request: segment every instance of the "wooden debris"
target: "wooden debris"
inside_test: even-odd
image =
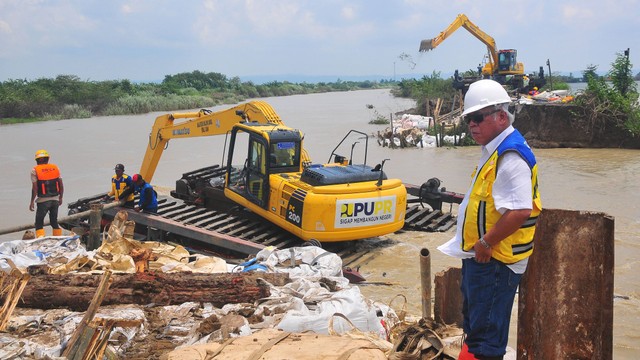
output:
[[[250,303],[270,295],[269,283],[279,287],[289,282],[289,275],[285,273],[228,273],[208,274],[180,272],[182,273],[156,273],[114,274],[110,290],[103,300],[103,305],[126,304],[137,304],[144,305],[153,303],[159,305],[173,305],[188,302],[208,302],[219,307],[229,303]],[[76,311],[87,310],[99,281],[99,276],[93,275],[65,274],[43,274],[31,278],[23,293],[21,307],[45,309],[66,308]]]
[[[101,304],[106,295],[112,281],[111,277],[112,271],[106,271],[101,278],[100,283],[86,312],[80,323],[72,335],[65,348],[62,355],[69,359],[76,359],[81,360],[93,358],[87,354],[93,354],[97,343],[101,343],[103,341],[98,341],[102,336],[91,323]]]
[[[151,249],[147,248],[135,248],[131,250],[130,255],[134,261],[136,268],[137,273],[145,272],[149,272],[149,261],[154,261],[158,259],[157,255],[153,254]]]
[[[15,308],[31,276],[20,271],[14,268],[8,275],[0,270],[0,295],[5,299],[0,310],[0,331],[4,331]],[[5,261],[12,261],[5,258]]]

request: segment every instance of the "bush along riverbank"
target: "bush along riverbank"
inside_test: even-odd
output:
[[[240,102],[248,98],[277,96],[391,87],[396,82],[381,80],[380,82],[368,81],[355,82],[338,80],[332,83],[302,84],[275,81],[258,85],[251,82],[241,82],[238,77],[228,78],[224,74],[194,71],[173,75],[167,75],[161,83],[134,83],[128,80],[84,81],[73,75],[59,75],[55,79],[43,78],[32,81],[24,80],[11,80],[0,82],[0,124],[15,123],[74,118],[88,118],[92,116],[138,114],[156,111],[169,111],[210,107],[221,104]]]
[[[526,106],[517,116],[515,125],[534,147],[576,147],[599,148],[640,148],[640,113],[639,96],[636,83],[631,73],[632,66],[628,58],[628,53],[617,55],[611,69],[606,77],[596,76],[596,66],[589,67],[584,73],[584,77],[587,81],[587,88],[575,97],[574,103],[570,105]]]

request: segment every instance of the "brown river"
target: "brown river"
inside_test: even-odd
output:
[[[127,173],[134,174],[139,168],[147,145],[149,133],[154,120],[160,113],[141,115],[98,117],[0,126],[0,169],[5,175],[0,196],[0,229],[34,222],[34,214],[28,210],[30,191],[29,171],[35,164],[33,154],[42,147],[51,153],[51,162],[60,166],[65,186],[65,195],[60,217],[66,214],[67,203],[82,197],[108,191],[115,163],[125,163]],[[615,216],[614,359],[640,359],[640,278],[633,272],[640,270],[640,153],[636,150],[602,149],[534,149],[539,165],[540,188],[544,207],[551,208],[596,211]],[[386,89],[260,99],[271,104],[286,124],[305,131],[305,145],[315,163],[327,162],[332,150],[351,128],[370,134],[385,129],[385,125],[368,125],[369,121],[376,117],[376,112],[384,116],[413,107],[413,101],[391,97]],[[388,236],[399,242],[392,247],[372,248],[377,254],[359,270],[369,281],[389,284],[361,286],[361,290],[369,298],[387,303],[397,294],[406,295],[408,312],[418,315],[421,310],[419,270],[419,252],[421,248],[429,248],[431,255],[432,275],[451,266],[459,266],[460,262],[440,254],[435,248],[450,238],[455,230],[442,233],[405,232]],[[458,148],[392,149],[380,147],[374,138],[369,137],[368,164],[375,164],[386,158],[385,170],[388,175],[418,185],[436,176],[448,190],[462,192],[466,190],[470,173],[480,155],[477,147]],[[204,166],[221,163],[224,136],[183,140],[173,140],[165,151],[152,182],[161,189],[173,187],[182,173]],[[0,235],[0,241],[20,239],[20,234]],[[354,154],[364,149],[364,140],[355,146]],[[515,348],[515,329],[509,344]],[[576,264],[576,271],[589,264]],[[223,109],[229,106],[220,106],[213,109]]]

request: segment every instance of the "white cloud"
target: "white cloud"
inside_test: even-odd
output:
[[[393,74],[395,62],[398,73],[406,71],[430,74],[434,71],[447,73],[474,68],[486,52],[486,47],[464,29],[460,29],[434,51],[424,54],[417,53],[420,40],[434,36],[446,28],[458,14],[463,13],[496,41],[498,48],[518,48],[518,57],[528,71],[535,70],[549,58],[557,71],[576,71],[591,63],[607,68],[616,53],[637,43],[634,36],[640,23],[638,0],[584,0],[579,3],[544,0],[533,2],[493,1],[490,5],[470,0],[409,0],[399,1],[377,0],[202,0],[178,2],[170,0],[121,0],[117,3],[100,0],[1,0],[0,5],[0,80],[64,73],[76,74],[82,78],[104,78],[157,79],[177,71],[213,71],[231,75],[300,73],[350,75]],[[413,69],[397,58],[402,53],[410,55],[417,65]],[[632,49],[632,62],[638,52]]]
[[[0,32],[1,32],[5,34],[11,34],[12,32],[11,26],[6,22],[4,21],[0,21]]]
[[[344,19],[348,20],[352,20],[356,18],[356,12],[354,8],[350,6],[344,6],[341,11],[341,15]]]

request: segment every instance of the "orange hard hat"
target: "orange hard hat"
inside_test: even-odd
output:
[[[49,156],[48,152],[46,150],[40,149],[42,150],[38,150],[35,154],[35,158],[36,160],[40,158],[48,158]]]

